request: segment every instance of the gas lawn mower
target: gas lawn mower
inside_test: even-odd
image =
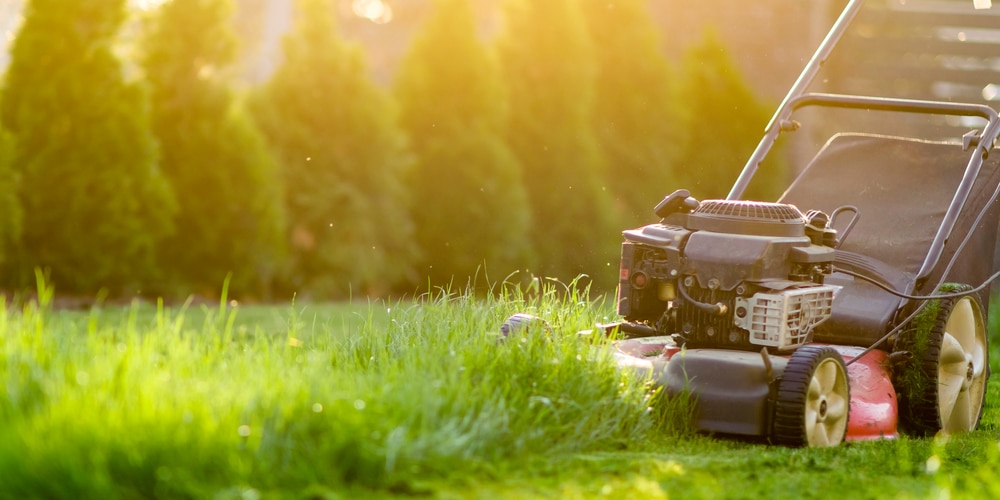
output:
[[[777,111],[726,200],[696,200],[685,190],[674,191],[654,208],[659,222],[624,232],[617,303],[620,322],[598,327],[614,337],[614,356],[621,367],[640,371],[670,395],[691,395],[695,406],[694,424],[700,430],[729,435],[761,437],[778,444],[794,446],[832,446],[847,440],[895,438],[898,426],[913,433],[956,433],[975,429],[981,417],[989,373],[986,321],[990,283],[996,278],[1000,183],[1000,158],[988,158],[1000,134],[1000,116],[986,105],[805,92],[821,66],[862,5],[860,0],[850,2]],[[807,107],[980,118],[984,125],[955,141],[933,141],[884,135],[839,133],[829,139],[775,203],[741,200],[751,179],[781,133],[796,130],[793,113]],[[532,318],[516,314],[503,327],[510,330]]]

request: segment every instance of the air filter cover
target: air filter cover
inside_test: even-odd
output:
[[[689,229],[722,233],[762,236],[785,237],[797,237],[804,236],[805,218],[801,211],[793,205],[788,204],[737,200],[706,200],[701,202],[698,208],[690,214],[688,221]]]

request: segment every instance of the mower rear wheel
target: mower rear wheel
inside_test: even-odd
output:
[[[911,425],[916,431],[931,434],[940,431],[951,434],[974,430],[978,425],[983,409],[988,371],[988,348],[985,324],[979,300],[976,296],[970,295],[958,298],[941,299],[939,311],[927,337],[926,345],[914,360],[924,380],[905,401],[905,412]]]
[[[779,383],[773,422],[772,439],[775,443],[790,446],[822,447],[839,445],[845,438],[849,414],[850,391],[846,367],[840,354],[831,347],[824,346],[806,345],[795,351],[789,360]]]

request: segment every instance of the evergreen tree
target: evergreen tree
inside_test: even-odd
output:
[[[487,271],[499,271],[501,276],[523,265],[528,251],[529,212],[520,167],[504,139],[505,111],[498,67],[492,53],[477,40],[474,16],[468,0],[437,0],[433,14],[413,43],[397,75],[396,91],[402,110],[402,122],[409,135],[417,160],[410,186],[420,202],[413,214],[423,255],[419,269],[434,284],[447,284],[453,277],[463,279],[474,275],[485,262]]]
[[[231,0],[172,0],[162,6],[147,28],[144,44],[143,67],[152,88],[153,127],[161,145],[162,167],[176,194],[179,208],[176,233],[164,243],[165,265],[177,280],[196,291],[212,291],[222,286],[228,273],[232,273],[230,289],[237,292],[267,293],[267,288],[283,258],[284,238],[282,192],[275,163],[262,137],[242,108],[237,105],[232,91],[223,75],[225,68],[236,58],[236,38],[229,25],[232,9]]]
[[[617,262],[619,228],[613,224],[614,215],[604,171],[605,163],[593,124],[596,61],[577,0],[511,0],[506,3],[506,27],[498,43],[501,65],[509,90],[510,116],[507,133],[508,141],[522,165],[533,218],[531,240],[540,256],[535,272],[567,280],[583,273],[599,279],[609,274],[608,266]]]
[[[761,103],[739,71],[716,34],[709,30],[700,44],[690,49],[685,55],[684,61],[682,101],[689,107],[688,126],[690,137],[678,163],[684,181],[683,185],[697,198],[702,199],[725,197],[761,138],[770,115],[770,110]],[[780,184],[784,169],[779,163],[760,170],[743,198],[773,200],[782,192]]]
[[[82,2],[55,0],[31,0],[26,7],[23,24],[13,44],[10,64],[2,89],[0,121],[14,135],[13,163],[20,177],[20,201],[24,214],[21,250],[14,267],[21,271],[22,283],[33,281],[32,268],[48,268],[53,282],[63,291],[91,292],[105,286],[114,293],[135,292],[131,287],[152,283],[156,245],[170,230],[176,202],[158,167],[155,139],[150,129],[147,97],[142,88],[123,79],[123,68],[112,49],[116,33],[126,17],[126,0],[93,0]]]
[[[611,171],[609,185],[617,206],[624,216],[623,225],[632,226],[656,220],[652,209],[665,195],[680,187],[673,168],[686,141],[682,110],[674,75],[661,49],[661,36],[650,15],[647,0],[618,0],[614,2],[580,2],[593,40],[598,61],[594,123]]]
[[[285,187],[290,229],[293,285],[326,293],[377,292],[404,280],[412,280],[412,266],[416,251],[404,177],[412,164],[392,101],[371,79],[360,49],[341,40],[335,28],[331,0],[301,0],[294,28],[284,41],[285,61],[257,96],[253,110],[268,140],[279,154]]]
[[[17,180],[12,163],[13,144],[11,136],[0,127],[0,270],[6,264],[10,254],[19,244],[21,229],[22,214],[20,204],[17,195],[18,191]],[[0,279],[0,286],[6,286],[11,284]],[[3,278],[7,278],[7,273],[3,273]]]

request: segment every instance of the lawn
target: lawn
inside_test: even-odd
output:
[[[215,304],[99,306],[86,310],[53,310],[45,289],[40,303],[2,304],[0,326],[0,498],[347,498],[372,496],[622,498],[943,498],[1000,497],[998,431],[1000,427],[1000,384],[992,383],[980,431],[947,439],[903,437],[898,440],[847,444],[833,449],[791,449],[692,434],[684,423],[687,406],[652,396],[642,382],[618,371],[595,343],[572,334],[612,315],[609,304],[554,290],[533,297],[511,292],[483,298],[462,294],[439,294],[410,301],[252,306],[223,301]],[[555,331],[498,341],[497,327],[509,313],[529,311],[550,319]]]

